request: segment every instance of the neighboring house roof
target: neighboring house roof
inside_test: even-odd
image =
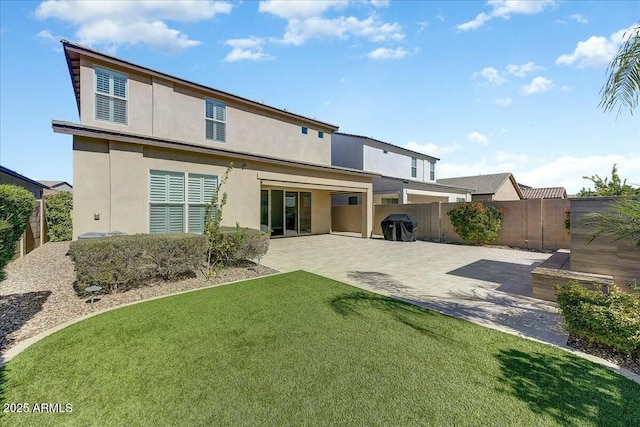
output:
[[[38,182],[42,184],[47,186],[52,189],[56,189],[58,187],[66,185],[72,188],[73,186],[67,182],[65,181],[56,181],[42,180],[38,180]]]
[[[548,187],[546,188],[521,188],[522,194],[524,199],[567,199],[567,193],[565,187]]]
[[[176,149],[186,151],[208,154],[245,160],[251,160],[291,166],[307,169],[330,171],[370,177],[379,176],[379,174],[343,167],[307,163],[262,155],[236,151],[221,148],[198,146],[179,141],[137,134],[129,132],[117,131],[62,121],[52,120],[52,126],[55,133],[68,134],[76,136],[83,136],[148,146]]]
[[[141,73],[147,74],[158,77],[192,88],[199,90],[204,90],[220,97],[247,105],[249,105],[268,114],[274,114],[317,125],[326,130],[333,132],[338,130],[338,126],[300,115],[290,112],[285,109],[281,109],[269,106],[259,102],[245,98],[207,86],[193,82],[129,62],[107,54],[63,39],[62,42],[77,102],[78,112],[80,112],[80,55],[91,57],[137,71]]]
[[[367,142],[372,142],[376,144],[388,147],[395,150],[398,150],[409,153],[415,157],[427,158],[433,160],[440,160],[440,159],[429,155],[412,150],[389,143],[375,139],[370,137],[359,135],[340,132],[334,132],[334,135],[340,135],[357,138],[363,139],[365,143]]]
[[[494,194],[504,185],[506,181],[510,180],[520,198],[523,198],[521,190],[512,173],[504,173],[459,177],[440,179],[436,180],[439,184],[443,184],[472,189],[474,194]]]
[[[48,189],[49,187],[47,185],[31,179],[16,172],[0,165],[0,173],[4,173],[13,177],[24,181],[44,189]]]
[[[383,176],[378,177],[382,179],[398,181],[411,186],[415,188],[420,189],[438,191],[450,191],[456,193],[469,193],[471,189],[467,188],[443,184],[439,182],[422,181],[410,179],[400,178],[389,176],[381,175]]]

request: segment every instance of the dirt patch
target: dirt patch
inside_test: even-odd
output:
[[[636,358],[620,354],[617,350],[611,347],[591,342],[585,339],[577,338],[570,336],[567,342],[567,346],[580,351],[586,353],[596,356],[614,363],[623,368],[640,375],[640,358]]]

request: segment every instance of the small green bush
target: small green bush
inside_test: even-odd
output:
[[[73,196],[71,192],[59,192],[59,193],[48,195],[44,197],[46,209],[46,218],[48,229],[49,240],[53,242],[64,241],[68,241],[72,239],[72,226],[71,211],[73,207]]]
[[[0,187],[0,272],[2,272],[7,263],[14,257],[17,242],[19,241],[27,226],[30,218],[35,207],[35,198],[27,189],[13,185],[3,183]]]
[[[237,245],[236,249],[232,257],[232,259],[236,261],[245,260],[252,260],[259,259],[267,253],[269,246],[270,239],[268,234],[259,230],[246,228],[242,233],[242,237]]]
[[[501,226],[505,211],[479,202],[465,202],[446,213],[449,217],[454,229],[463,241],[476,245],[486,244],[496,239]]]
[[[72,242],[70,246],[70,254],[75,264],[78,291],[83,293],[87,286],[98,285],[109,291],[125,290],[143,285],[155,280],[173,280],[193,274],[202,267],[205,260],[206,237],[202,235],[186,234],[153,234],[147,235],[119,236],[91,239],[84,239]]]
[[[572,282],[566,285],[556,286],[556,294],[558,303],[568,331],[573,336],[615,348],[622,354],[640,356],[640,295],[625,293],[614,286],[607,292],[589,290],[576,282]]]

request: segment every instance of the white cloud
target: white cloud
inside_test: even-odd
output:
[[[511,104],[513,100],[509,97],[504,97],[506,98],[497,98],[493,101],[497,104],[500,105],[507,106]]]
[[[262,47],[266,40],[262,38],[258,38],[252,37],[253,38],[239,39],[231,39],[226,41],[225,45],[232,47],[232,51],[224,58],[224,62],[234,62],[246,60],[250,60],[254,61],[259,60],[269,60],[275,58],[271,55],[263,52]]]
[[[488,14],[483,12],[477,15],[475,19],[456,26],[459,31],[465,31],[478,29],[491,19],[498,17],[505,19],[509,19],[512,14],[521,14],[532,15],[542,12],[546,7],[554,4],[554,0],[540,0],[536,1],[524,0],[489,0],[486,4],[493,9]]]
[[[442,14],[438,14],[436,17],[437,20],[441,22],[445,22],[446,21],[446,17],[443,15]]]
[[[586,24],[590,21],[586,17],[580,14],[572,14],[569,18],[581,24]]]
[[[110,46],[114,49],[121,45],[144,44],[163,51],[176,52],[202,43],[190,38],[178,30],[169,28],[164,21],[192,22],[210,19],[219,13],[230,13],[232,7],[230,3],[222,1],[204,1],[190,0],[186,1],[104,2],[79,2],[67,0],[45,0],[37,7],[35,14],[38,19],[58,19],[69,23],[76,27],[76,36],[81,44]]]
[[[572,65],[575,64],[580,68],[584,68],[585,66],[596,67],[606,66],[613,58],[617,53],[619,46],[623,42],[625,33],[629,37],[628,29],[624,29],[612,34],[609,38],[602,36],[592,36],[585,41],[579,41],[573,53],[569,54],[564,54],[557,58],[556,64]]]
[[[305,19],[293,19],[289,20],[282,42],[297,46],[303,44],[307,39],[314,38],[339,38],[343,39],[352,36],[367,39],[372,42],[398,41],[403,39],[405,35],[400,24],[396,23],[383,23],[373,16],[361,20],[355,17],[342,17],[330,19],[319,17],[313,17]]]
[[[480,132],[474,131],[467,135],[467,137],[471,142],[486,146],[488,145],[488,137],[484,135],[483,136]]]
[[[544,67],[535,65],[535,62],[528,62],[521,65],[509,64],[507,67],[507,71],[512,74],[518,77],[524,78],[528,74],[532,72],[537,71],[544,70]]]
[[[601,177],[610,177],[612,164],[617,164],[619,176],[623,179],[627,179],[628,184],[640,185],[640,170],[638,166],[640,162],[640,155],[625,156],[621,155],[591,156],[582,157],[576,156],[562,156],[551,160],[533,159],[525,155],[497,151],[491,158],[481,158],[477,162],[469,164],[448,162],[444,160],[438,163],[439,177],[443,178],[505,172],[512,172],[518,182],[535,187],[556,187],[561,186],[567,189],[568,194],[575,194],[583,188],[593,187],[592,183],[582,177],[597,174]]]
[[[390,3],[390,0],[371,0],[371,4],[375,7],[380,8],[384,7],[388,7]]]
[[[348,0],[324,1],[302,1],[280,0],[267,0],[259,2],[259,11],[269,13],[280,17],[284,19],[302,19],[309,18],[320,15],[330,9],[344,9],[348,4]]]
[[[586,157],[564,156],[550,162],[546,162],[531,169],[526,169],[519,171],[516,177],[520,182],[537,187],[564,186],[569,194],[575,194],[583,188],[594,187],[591,182],[582,178],[584,176],[590,176],[597,174],[601,177],[610,177],[612,165],[617,164],[619,176],[623,179],[628,179],[626,183],[640,185],[640,170],[638,166],[640,162],[640,156],[607,155],[605,156],[590,156]]]
[[[424,31],[427,27],[428,29],[429,23],[430,25],[429,21],[420,21],[422,22],[418,22],[418,32],[421,32]]]
[[[527,96],[536,93],[540,93],[548,91],[553,85],[552,81],[544,77],[535,77],[529,84],[522,87],[522,91],[523,95]]]
[[[401,59],[405,57],[411,53],[402,47],[394,49],[382,48],[378,48],[374,50],[366,55],[368,58],[376,60],[397,59]]]
[[[500,76],[498,72],[495,68],[489,67],[485,67],[482,71],[478,73],[474,73],[474,76],[479,75],[485,79],[491,84],[502,85],[507,80]]]
[[[403,146],[404,148],[425,154],[440,158],[444,155],[454,153],[458,151],[462,148],[461,145],[454,141],[451,145],[440,146],[432,143],[428,143],[422,144],[415,141],[411,141]]]

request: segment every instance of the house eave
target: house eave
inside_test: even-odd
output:
[[[52,127],[54,132],[58,133],[91,138],[107,140],[153,147],[213,155],[221,157],[260,162],[300,168],[304,169],[338,173],[371,178],[380,175],[372,173],[343,167],[307,163],[248,153],[212,147],[199,146],[179,141],[105,129],[68,122],[53,120]]]

